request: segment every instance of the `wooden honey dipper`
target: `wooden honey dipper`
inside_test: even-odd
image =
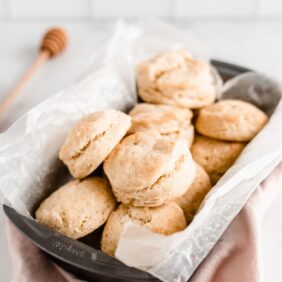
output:
[[[18,95],[26,83],[30,80],[32,76],[43,63],[47,60],[57,55],[63,51],[66,47],[68,42],[68,38],[66,32],[61,28],[52,28],[45,34],[42,40],[40,47],[40,51],[37,57],[31,66],[18,82],[15,87],[4,99],[0,105],[0,115],[3,115],[5,111],[9,108],[14,100]]]

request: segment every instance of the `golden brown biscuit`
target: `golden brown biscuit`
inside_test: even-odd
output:
[[[182,230],[186,228],[187,224],[182,210],[175,202],[171,202],[167,204],[159,207],[151,208],[146,207],[138,208],[121,204],[116,211],[113,212],[109,218],[105,226],[102,237],[101,246],[102,251],[114,257],[120,236],[125,224],[132,221],[138,224],[147,228],[156,233],[160,233],[165,235],[169,235]]]
[[[61,187],[44,200],[36,212],[36,218],[39,223],[46,225],[55,230],[73,239],[77,239],[86,235],[92,232],[105,223],[110,214],[116,208],[116,201],[112,193],[108,182],[104,179],[97,177],[90,177],[81,181],[79,180],[74,180]]]
[[[190,223],[195,215],[198,209],[206,194],[208,193],[212,186],[210,180],[209,176],[201,166],[197,165],[196,176],[193,182],[188,189],[184,195],[176,200],[176,202],[183,210],[188,224],[189,223]]]
[[[194,136],[194,128],[191,124],[191,120],[193,115],[192,111],[188,109],[173,106],[165,105],[157,105],[145,103],[139,103],[131,110],[129,114],[132,119],[132,125],[130,129],[129,128],[129,133],[134,133],[142,131],[146,131],[150,130],[155,131],[166,137],[175,139],[178,138],[184,138],[188,143],[188,147],[192,144]]]
[[[216,89],[210,66],[208,63],[193,59],[187,51],[183,50],[184,51],[171,51],[160,55],[150,60],[139,65],[137,69],[137,80],[138,94],[144,101],[159,104],[165,104],[190,108],[199,108],[213,103],[216,97]]]
[[[221,140],[232,141],[250,141],[264,126],[267,122],[268,118],[266,114],[252,104],[238,100],[223,100],[208,106],[200,110],[196,123],[196,128],[198,132],[206,136]]]
[[[212,184],[215,184],[221,177],[233,164],[244,148],[245,144],[244,143],[234,142],[221,141],[202,136],[196,136],[193,143],[191,147],[191,151],[194,161],[204,168],[205,171],[209,174]]]
[[[77,122],[68,135],[59,153],[59,158],[67,165],[70,172],[74,177],[80,179],[85,177],[92,173],[105,159],[116,145],[122,138],[130,127],[131,123],[131,118],[127,115],[119,111],[113,110],[106,110],[87,115]]]
[[[112,186],[113,191],[118,200],[125,204],[129,204],[135,206],[142,206],[155,207],[166,203],[179,197],[185,193],[188,187],[195,178],[196,167],[185,140],[181,139],[172,140],[164,137],[153,131],[145,131],[136,133],[124,138],[122,142],[116,146],[104,163],[104,170]]]

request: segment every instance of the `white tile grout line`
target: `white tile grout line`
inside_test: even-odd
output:
[[[4,17],[0,17],[0,23],[22,24],[35,23],[44,23],[52,21],[64,22],[71,23],[100,23],[111,22],[116,20],[120,17],[98,17],[92,14],[92,15],[88,17],[82,16],[75,17],[69,16],[53,17],[43,16],[45,17],[35,16],[18,16],[14,18],[10,16]],[[159,18],[173,22],[186,23],[221,23],[225,22],[234,23],[259,23],[257,22],[269,23],[282,22],[282,15],[274,15],[276,16],[269,15],[261,16],[253,15],[249,17],[247,16],[233,17],[228,16],[214,17],[190,17],[189,20],[185,19],[181,17],[170,17],[172,16],[164,17],[159,17]],[[129,21],[137,20],[141,17],[122,17]]]
[[[88,0],[88,8],[90,12],[90,20],[93,21],[96,17],[96,13],[95,9],[96,5],[95,4],[95,0]]]
[[[170,19],[174,20],[176,17],[175,18],[176,10],[176,1],[172,0],[170,0],[169,10],[170,8],[169,15]]]
[[[88,8],[87,15],[87,19],[90,21],[92,21],[93,17],[93,6],[94,0],[87,0],[87,10]]]
[[[11,8],[10,1],[8,0],[3,0],[3,4],[4,14],[3,18],[9,20],[7,19],[11,19]],[[0,18],[1,20],[1,16]]]
[[[256,0],[255,2],[254,0],[253,14],[258,16],[259,14],[259,10],[261,3],[262,0]]]

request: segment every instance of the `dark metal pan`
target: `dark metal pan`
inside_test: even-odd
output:
[[[97,281],[101,282],[114,281],[126,282],[139,281],[141,282],[160,281],[147,273],[125,265],[116,259],[105,254],[100,251],[101,228],[88,236],[78,241],[69,238],[47,227],[40,224],[35,220],[22,216],[13,209],[4,205],[4,210],[7,216],[24,235],[43,251],[53,260],[64,269],[74,274],[79,278],[89,281]],[[213,66],[217,69],[224,81],[242,73],[250,71],[249,69],[217,60],[212,60]]]

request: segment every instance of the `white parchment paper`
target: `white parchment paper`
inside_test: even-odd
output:
[[[118,23],[114,34],[105,47],[99,50],[93,58],[86,71],[87,76],[72,87],[53,96],[28,112],[6,132],[0,136],[0,189],[3,201],[14,208],[23,215],[30,216],[35,203],[42,199],[53,190],[59,187],[66,175],[57,157],[58,151],[68,131],[76,120],[88,113],[107,108],[114,108],[126,111],[136,103],[134,67],[139,61],[166,50],[188,48],[196,57],[207,60],[209,57],[204,47],[194,40],[190,34],[178,31],[167,25],[152,20],[137,24],[127,25],[122,22]],[[252,80],[244,79],[244,91],[241,87],[241,82],[238,78],[223,87],[223,98],[229,97],[242,98],[232,94],[239,91],[247,100],[249,96],[256,97],[257,102],[266,112],[271,113],[276,108],[268,124],[252,142],[245,149],[235,164],[222,178],[207,196],[194,220],[187,229],[168,237],[150,232],[133,223],[126,225],[115,255],[126,264],[149,272],[163,281],[186,281],[215,244],[230,222],[240,210],[250,195],[258,185],[282,159],[282,104],[277,105],[281,96],[280,86],[268,79],[268,96],[263,89],[255,92],[256,86],[262,78],[250,73]],[[267,103],[273,108],[264,108]],[[221,82],[217,81],[219,91]]]

